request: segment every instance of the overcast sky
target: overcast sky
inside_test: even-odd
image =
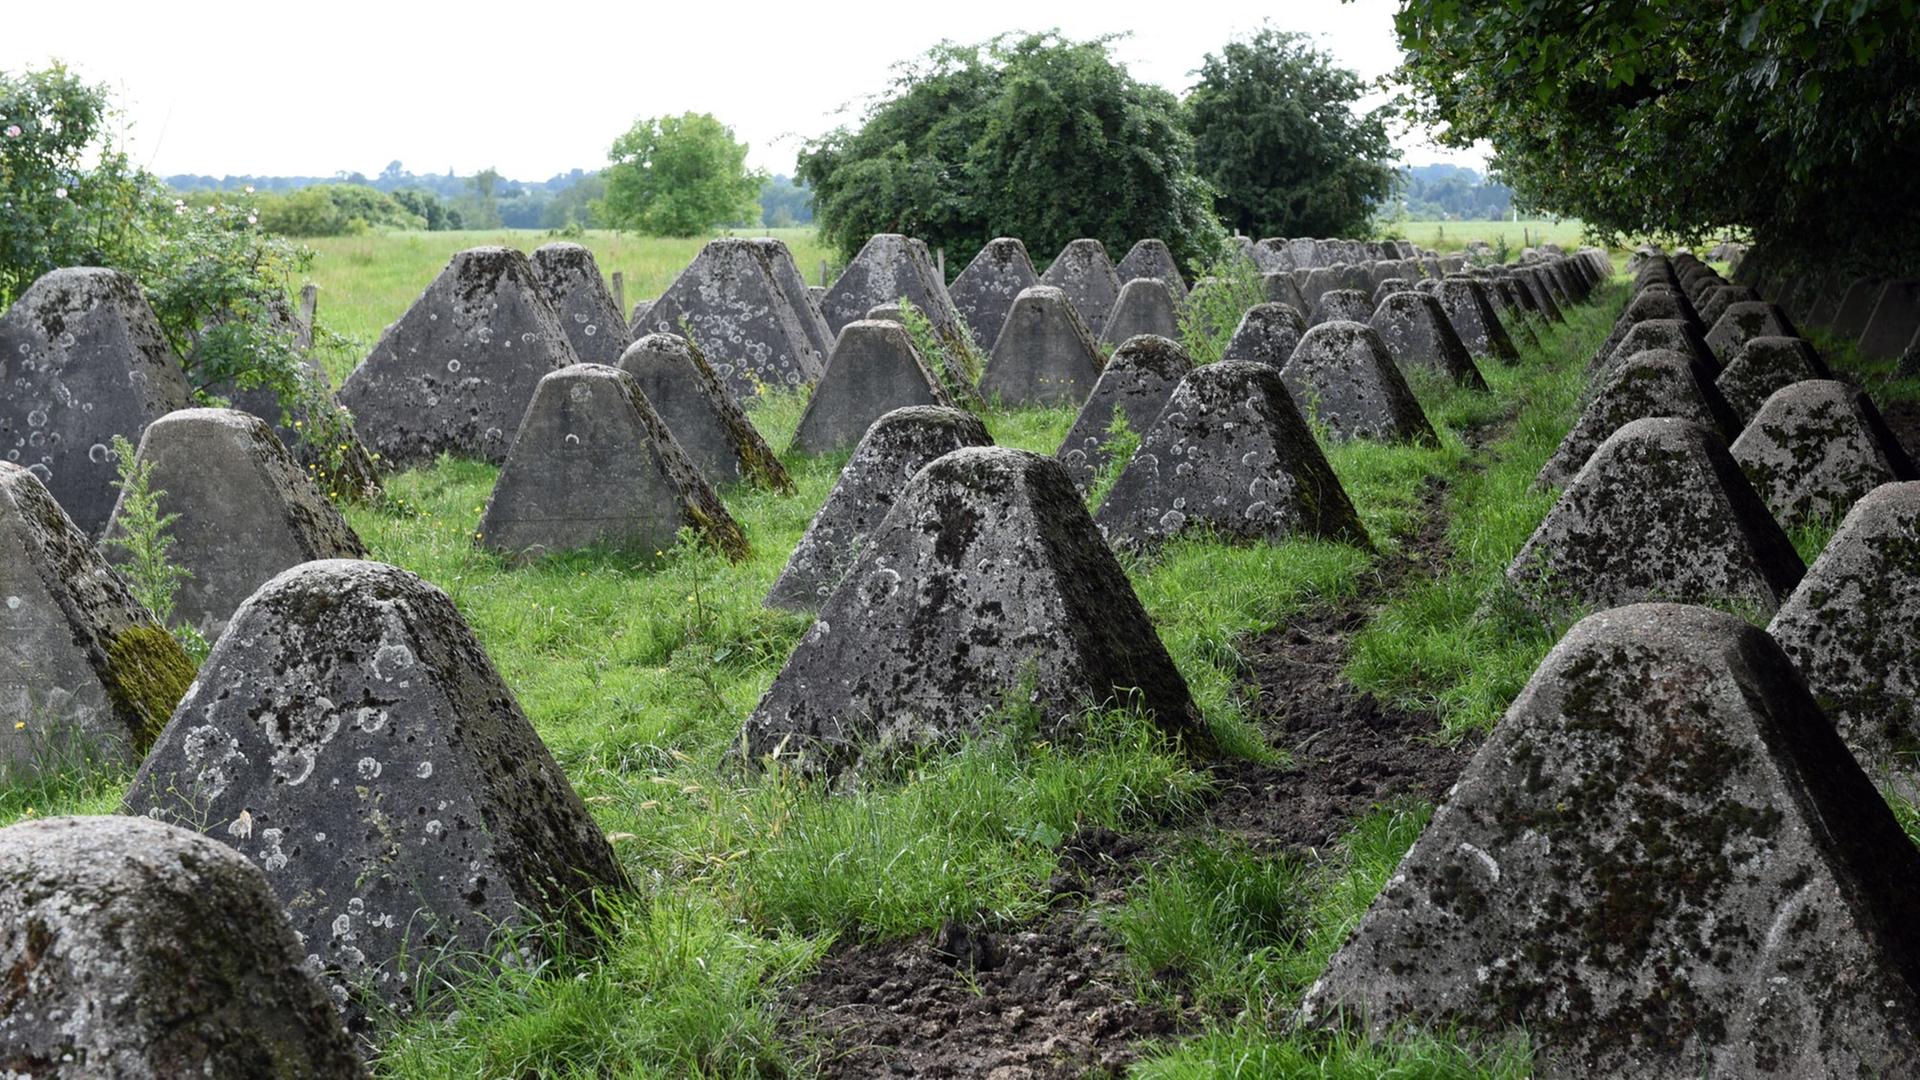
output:
[[[1366,79],[1386,74],[1400,59],[1390,23],[1396,0],[1199,0],[1154,4],[937,0],[932,2],[784,4],[766,11],[741,3],[641,3],[602,13],[562,3],[370,4],[349,0],[316,4],[97,2],[83,6],[25,1],[11,5],[0,41],[0,69],[15,71],[60,58],[92,80],[109,82],[127,114],[136,159],[158,173],[320,175],[349,170],[372,175],[397,158],[411,171],[472,173],[491,164],[511,179],[538,180],[569,169],[601,167],[612,140],[640,116],[711,111],[750,144],[753,165],[790,173],[799,141],[856,118],[860,101],[887,87],[891,65],[944,39],[971,43],[1011,29],[1060,29],[1074,39],[1127,31],[1116,52],[1135,76],[1183,93],[1204,54],[1269,19],[1279,28],[1303,31]],[[1482,155],[1441,150],[1413,132],[1397,139],[1409,163],[1445,160],[1480,166]]]

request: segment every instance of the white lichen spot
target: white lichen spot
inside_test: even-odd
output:
[[[433,763],[430,761],[420,761],[416,768],[416,776],[420,779],[426,779],[430,778],[433,772]]]
[[[251,837],[253,824],[250,812],[243,809],[235,819],[228,824],[227,831],[228,835],[238,840],[245,840]]]
[[[1469,842],[1462,841],[1458,846],[1458,851],[1474,858],[1481,866],[1488,876],[1491,882],[1497,883],[1500,879],[1501,873],[1498,863],[1485,851]]]
[[[356,767],[359,778],[363,780],[371,780],[376,779],[381,775],[382,765],[377,759],[370,757],[363,757],[358,760]]]

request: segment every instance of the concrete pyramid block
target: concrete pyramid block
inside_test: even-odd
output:
[[[1344,321],[1367,322],[1373,314],[1374,306],[1369,292],[1355,289],[1333,289],[1322,293],[1308,320],[1310,326],[1337,320]]]
[[[1786,386],[1805,380],[1831,378],[1830,371],[1815,349],[1803,338],[1762,336],[1749,339],[1732,357],[1715,381],[1729,405],[1743,422],[1752,417],[1774,392]]]
[[[1518,353],[1487,299],[1484,288],[1475,280],[1447,279],[1440,282],[1436,295],[1454,328],[1472,356],[1484,356],[1507,361],[1518,360]]]
[[[1137,335],[1146,334],[1177,340],[1181,337],[1175,301],[1165,284],[1156,278],[1143,277],[1130,280],[1123,286],[1100,334],[1100,342],[1116,346]]]
[[[643,298],[637,301],[632,309],[628,320],[629,338],[636,338],[648,332],[647,328],[647,318],[658,301],[657,298]]]
[[[911,478],[933,460],[964,447],[990,446],[994,443],[979,417],[955,408],[918,406],[894,410],[880,417],[867,430],[819,512],[814,517],[765,601],[767,607],[807,612],[817,611],[834,591]]]
[[[1489,304],[1511,340],[1518,346],[1522,345],[1538,347],[1539,340],[1528,320],[1528,309],[1517,299],[1512,284],[1490,275],[1475,278],[1482,287]]]
[[[1838,340],[1857,340],[1864,331],[1885,280],[1875,277],[1862,277],[1852,282],[1845,292],[1829,328]]]
[[[1135,243],[1116,268],[1116,276],[1123,288],[1126,283],[1139,278],[1153,278],[1164,284],[1175,303],[1183,302],[1187,294],[1187,287],[1168,245],[1160,239],[1144,239]]]
[[[361,436],[390,468],[428,464],[442,452],[500,463],[541,377],[578,361],[556,313],[540,291],[526,256],[506,247],[482,247],[459,252],[399,319],[385,330],[372,352],[345,380],[338,398],[354,415]]]
[[[483,547],[521,563],[564,552],[604,546],[644,558],[674,546],[681,528],[689,528],[696,538],[734,559],[746,557],[747,538],[628,374],[618,368],[580,364],[552,373],[541,381],[497,479],[480,522],[477,539]]]
[[[1116,412],[1124,417],[1129,431],[1142,436],[1151,428],[1178,384],[1194,369],[1189,356],[1173,339],[1142,334],[1125,342],[1109,360],[1055,455],[1083,494],[1090,492],[1101,470],[1108,466],[1112,423]]]
[[[748,238],[764,254],[777,284],[796,314],[816,353],[823,361],[831,348],[834,337],[822,313],[820,297],[806,283],[788,246],[778,238],[762,236]]]
[[[1055,258],[1041,278],[1042,284],[1061,289],[1085,323],[1091,327],[1103,327],[1117,299],[1121,284],[1104,246],[1099,240],[1082,238],[1072,241]]]
[[[1340,1012],[1381,1034],[1400,1024],[1489,1030],[1525,1027],[1542,1076],[1897,1076],[1920,1054],[1914,974],[1920,967],[1907,912],[1920,882],[1920,858],[1774,642],[1732,614],[1678,605],[1645,603],[1595,614],[1572,628],[1541,665],[1302,1004],[1308,1022],[1335,1023]]]
[[[1762,301],[1759,291],[1749,286],[1726,284],[1710,288],[1698,310],[1698,320],[1702,326],[1712,327],[1729,306],[1736,303]]]
[[[1870,360],[1897,359],[1920,330],[1920,280],[1894,280],[1883,283],[1859,339],[1858,348],[1861,356]]]
[[[622,316],[602,275],[592,252],[580,244],[562,241],[545,244],[535,249],[529,258],[537,284],[556,314],[578,361],[615,366],[632,337],[627,319]]]
[[[1249,361],[1224,361],[1193,370],[1178,385],[1100,507],[1094,520],[1115,547],[1150,550],[1187,532],[1205,532],[1225,538],[1276,542],[1291,536],[1309,536],[1370,546],[1367,535],[1338,479],[1272,366]]]
[[[1603,384],[1535,479],[1536,487],[1556,487],[1568,485],[1602,443],[1626,424],[1649,417],[1676,417],[1706,425],[1725,438],[1738,431],[1741,425],[1716,388],[1711,378],[1692,357],[1668,350],[1654,350],[1637,354],[1615,370]]]
[[[0,830],[0,966],[12,974],[0,1029],[0,1060],[15,1077],[299,1077],[317,1080],[358,1080],[366,1075],[354,1044],[317,977],[302,967],[299,945],[261,870],[216,841],[189,830],[139,818],[96,816],[29,819]]]
[[[1485,381],[1436,298],[1420,292],[1404,291],[1385,296],[1368,321],[1396,364],[1407,374],[1422,369],[1437,372],[1460,383],[1480,389],[1486,389]]]
[[[1285,304],[1304,319],[1309,307],[1301,293],[1298,285],[1291,273],[1268,273],[1262,275],[1263,293],[1267,302]]]
[[[794,487],[783,465],[696,347],[676,334],[652,333],[640,337],[622,355],[619,366],[633,378],[643,395],[672,434],[675,441],[707,482],[715,487],[740,482],[771,491],[792,495]]]
[[[1750,339],[1763,336],[1792,338],[1799,336],[1791,320],[1784,311],[1772,304],[1763,302],[1741,302],[1729,305],[1705,336],[1706,344],[1722,364],[1729,362]]]
[[[1596,609],[1656,599],[1693,603],[1730,602],[1771,614],[1797,584],[1805,568],[1791,544],[1740,470],[1719,435],[1704,425],[1676,418],[1645,418],[1624,425],[1597,448],[1510,565],[1505,578],[1519,601],[1550,622],[1586,608]]]
[[[1920,474],[1869,398],[1854,386],[1833,380],[1810,380],[1792,384],[1771,395],[1731,447],[1732,454],[1776,519],[1787,527],[1838,522],[1858,499],[1883,484],[1920,479]]]
[[[1269,301],[1249,308],[1233,331],[1222,353],[1222,360],[1242,360],[1264,363],[1277,369],[1283,367],[1291,357],[1308,328],[1298,309],[1284,303]]]
[[[1197,750],[1211,745],[1198,710],[1117,561],[1102,540],[1064,469],[1051,458],[1023,451],[983,447],[957,450],[933,461],[911,479],[745,724],[738,745],[747,760],[798,759],[810,771],[837,772],[869,751],[937,744],[981,731],[1002,707],[1024,706],[1035,710],[1043,736],[1058,739],[1072,730],[1084,707],[1131,702]]]
[[[950,287],[950,295],[960,316],[968,326],[977,345],[987,351],[991,350],[1018,294],[1040,283],[1024,244],[1018,239],[1002,237],[989,241],[966,267]]]
[[[331,560],[303,564],[272,579],[242,606],[128,788],[126,811],[197,828],[258,864],[293,922],[310,968],[321,972],[355,1030],[384,1005],[405,1014],[413,1003],[422,963],[451,948],[472,958],[490,956],[499,929],[549,921],[578,928],[586,894],[625,883],[611,848],[447,595],[404,570],[374,562]]]
[[[851,448],[860,441],[874,421],[896,409],[917,406],[954,406],[904,328],[896,322],[865,320],[849,323],[841,330],[824,374],[814,389],[799,422],[789,450],[794,452],[816,454]]]
[[[1514,270],[1514,282],[1532,300],[1534,308],[1546,321],[1557,323],[1565,322],[1565,317],[1550,290],[1546,288],[1538,275],[1527,268],[1523,267]]]
[[[1400,278],[1388,278],[1381,281],[1372,294],[1372,308],[1376,311],[1387,296],[1400,292],[1413,291],[1414,287],[1408,279]]]
[[[655,332],[687,335],[696,341],[713,370],[736,396],[755,394],[764,386],[791,389],[818,379],[826,356],[817,343],[828,339],[828,332],[811,305],[797,305],[783,281],[786,276],[778,258],[781,250],[740,237],[710,240],[695,259],[653,304],[633,337]]]
[[[996,342],[979,388],[982,398],[999,399],[1005,406],[1079,406],[1096,382],[1102,365],[1101,356],[1084,322],[1062,289],[1039,285],[1020,293]]]
[[[1309,314],[1317,307],[1322,296],[1328,291],[1345,287],[1344,266],[1319,266],[1295,276],[1303,305],[1302,312]]]
[[[1667,288],[1649,288],[1637,293],[1617,318],[1607,338],[1596,350],[1589,364],[1590,371],[1596,369],[1613,357],[1620,344],[1638,323],[1654,320],[1679,320],[1699,330],[1704,328],[1691,305],[1682,294]]]
[[[1920,551],[1912,541],[1920,532],[1920,483],[1910,481],[1881,485],[1856,501],[1799,586],[1767,628],[1806,680],[1814,696],[1869,775],[1911,793],[1920,775],[1920,643],[1915,640],[1914,610],[1920,602]]]
[[[133,279],[118,271],[100,268],[56,269],[36,280],[0,318],[0,459],[33,471],[76,524],[91,536],[99,534],[115,501],[116,462],[110,446],[116,434],[136,443],[147,424],[171,411],[188,406],[191,399],[182,364],[166,342],[154,315]]]
[[[151,468],[150,487],[160,493],[159,512],[176,516],[168,531],[174,542],[169,561],[192,575],[180,583],[174,617],[193,626],[210,642],[217,639],[233,612],[261,585],[287,568],[316,559],[365,557],[368,552],[350,525],[260,419],[237,410],[198,408],[173,412],[151,424],[140,441],[136,459]],[[123,564],[128,557],[111,542],[123,536],[124,496],[105,529],[105,550],[109,560]]]
[[[1332,438],[1343,440],[1361,438],[1388,441],[1410,441],[1437,444],[1438,437],[1378,334],[1364,323],[1334,321],[1310,329],[1281,370],[1282,381],[1302,412],[1325,427]]]
[[[1712,377],[1717,378],[1720,366],[1698,330],[1683,320],[1651,319],[1635,324],[1601,363],[1591,366],[1589,371],[1590,387],[1603,386],[1614,370],[1623,365],[1632,357],[1648,351],[1674,351],[1692,358]]]
[[[960,325],[960,317],[924,243],[899,234],[878,234],[870,238],[827,293],[821,307],[829,331],[837,336],[848,323],[864,319],[873,306],[896,304],[903,298],[928,317],[939,333],[955,333]]]
[[[193,677],[193,664],[172,637],[133,596],[128,586],[58,505],[33,472],[0,461],[0,722],[0,780],[35,777],[94,761],[127,765],[137,760],[158,733]]]

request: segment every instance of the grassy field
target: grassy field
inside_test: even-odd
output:
[[[1511,258],[1516,258],[1524,246],[1554,243],[1570,251],[1582,245],[1583,223],[1573,220],[1522,219],[1517,221],[1411,221],[1400,223],[1391,231],[1391,235],[1405,238],[1422,247],[1442,252],[1458,251],[1474,241],[1483,241],[1498,248],[1503,241],[1511,248]]]
[[[1130,1075],[1171,1080],[1221,1076],[1527,1076],[1530,1060],[1518,1040],[1472,1049],[1417,1035],[1389,1042],[1289,1033],[1286,1018],[1426,822],[1430,807],[1400,801],[1359,815],[1340,844],[1315,852],[1278,851],[1207,824],[1219,780],[1127,713],[1089,717],[1087,738],[1068,746],[1034,740],[1016,721],[1004,735],[927,756],[901,775],[838,793],[714,768],[809,621],[759,604],[845,460],[785,455],[798,495],[723,490],[754,551],[737,565],[701,548],[679,547],[655,570],[588,553],[514,570],[471,543],[496,470],[451,459],[391,480],[392,505],[354,507],[349,516],[375,557],[413,570],[450,593],[639,885],[614,903],[592,947],[547,965],[468,980],[434,1011],[390,1030],[376,1071],[390,1077],[808,1076],[825,1052],[782,1025],[783,1001],[836,943],[896,940],[956,920],[1006,931],[1046,912],[1064,838],[1093,827],[1146,837],[1167,854],[1115,895],[1088,900],[1125,954],[1139,999],[1178,1011],[1181,1034],[1149,1047]],[[1491,394],[1425,381],[1415,388],[1442,438],[1439,447],[1333,444],[1327,454],[1379,547],[1375,553],[1315,540],[1235,547],[1193,538],[1126,569],[1219,742],[1237,756],[1287,763],[1289,751],[1259,731],[1244,643],[1300,614],[1380,589],[1355,640],[1348,678],[1385,700],[1433,710],[1438,740],[1470,736],[1492,725],[1551,644],[1551,636],[1484,615],[1481,603],[1549,505],[1528,483],[1574,419],[1585,362],[1625,299],[1617,282],[1523,349],[1519,364],[1483,366]],[[314,273],[335,326],[368,339],[403,310],[455,248],[483,241],[537,246],[539,233],[372,237],[322,242]],[[112,811],[127,777],[94,773],[0,793],[0,822],[41,814]],[[699,246],[589,235],[604,270],[624,269],[637,296],[664,283]],[[1052,453],[1073,418],[1066,410],[993,411],[988,424],[999,443]],[[779,395],[754,404],[752,418],[775,447],[787,445],[803,401]],[[1439,488],[1446,555],[1413,544],[1434,511]],[[818,258],[806,233],[786,234],[804,266]],[[1415,562],[1384,587],[1387,566]]]

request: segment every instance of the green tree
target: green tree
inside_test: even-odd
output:
[[[1227,224],[1251,236],[1356,236],[1366,232],[1374,207],[1392,191],[1392,157],[1384,107],[1361,115],[1353,111],[1365,88],[1357,73],[1337,67],[1331,56],[1313,48],[1306,36],[1264,27],[1247,39],[1229,42],[1218,55],[1207,53],[1185,104],[1201,173],[1216,189],[1215,207]]]
[[[823,237],[849,256],[874,232],[906,232],[955,252],[972,252],[996,235],[1020,236],[1042,259],[1079,236],[1098,238],[1118,255],[1140,238],[1161,237],[1188,266],[1215,255],[1225,235],[1211,210],[1213,191],[1196,172],[1193,141],[1182,124],[1178,102],[1162,89],[1135,81],[1112,57],[1110,37],[1075,43],[1055,33],[998,38],[969,47],[944,44],[905,66],[858,130],[838,129],[808,143],[800,156],[798,176],[814,194],[816,215]]]
[[[140,225],[158,186],[132,164],[111,135],[112,104],[106,87],[88,84],[57,63],[44,70],[0,74],[0,208],[0,308],[42,275],[61,266],[117,264],[119,255],[139,242]]]
[[[695,236],[717,225],[738,224],[759,219],[758,197],[766,174],[746,167],[747,144],[735,140],[733,131],[708,113],[685,114],[639,120],[611,146],[609,167],[604,171],[606,193],[601,203],[603,216],[614,227],[651,235]]]
[[[1910,266],[1920,247],[1920,28],[1911,0],[1726,0],[1711,4],[1618,0],[1404,0],[1395,25],[1407,55],[1402,71],[1412,118],[1437,127],[1450,145],[1490,140],[1494,167],[1522,203],[1581,218],[1604,233],[1662,235],[1689,242],[1729,228],[1747,229],[1769,247],[1895,271]]]
[[[475,229],[494,229],[502,226],[499,204],[499,189],[502,179],[497,170],[490,167],[467,178],[465,193],[457,200],[457,208],[465,228]]]

